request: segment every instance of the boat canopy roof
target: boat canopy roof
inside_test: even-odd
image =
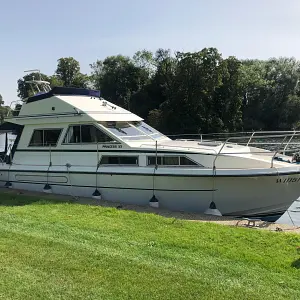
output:
[[[45,117],[48,123],[57,123],[57,118],[60,117],[59,122],[66,122],[70,123],[74,122],[113,121],[121,122],[124,121],[142,121],[143,119],[127,110],[120,107],[100,97],[100,91],[81,88],[59,87],[55,87],[48,92],[40,92],[34,96],[30,97],[24,101],[18,115],[7,119],[6,121],[22,125],[29,124],[38,124],[46,122]]]
[[[26,103],[30,103],[41,100],[49,98],[56,95],[66,95],[87,96],[96,97],[100,98],[100,91],[98,90],[92,90],[83,88],[63,87],[53,87],[49,92],[41,93],[35,95],[27,99]]]
[[[0,125],[0,133],[13,132],[18,131],[24,127],[21,125],[19,125],[14,123],[6,122]]]

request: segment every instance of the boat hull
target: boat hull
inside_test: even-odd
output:
[[[159,173],[155,174],[143,173],[139,174],[133,173],[93,172],[89,170],[77,172],[59,168],[48,173],[44,170],[14,170],[1,170],[0,178],[2,187],[8,181],[12,183],[12,188],[41,192],[47,182],[51,185],[51,193],[91,198],[96,188],[100,191],[102,199],[109,201],[141,205],[149,205],[149,201],[154,194],[159,201],[160,207],[175,211],[198,212],[204,212],[213,200],[222,215],[245,216],[252,216],[276,214],[284,213],[288,208],[300,195],[300,174],[290,174],[279,176],[266,175],[252,176],[198,176],[163,174]]]

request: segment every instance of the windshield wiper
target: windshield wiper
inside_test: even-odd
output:
[[[123,130],[120,128],[115,127],[115,129],[124,134],[127,135],[127,133]]]

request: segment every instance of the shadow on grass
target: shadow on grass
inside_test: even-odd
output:
[[[7,189],[0,189],[0,206],[23,206],[33,204],[33,203],[38,204],[44,204],[65,203],[69,203],[74,202],[69,198],[63,197],[55,197],[52,195],[45,194],[39,193],[26,194],[22,191],[18,191]]]
[[[297,269],[300,269],[300,258],[298,259],[293,262],[292,262],[291,266]]]
[[[132,211],[140,213],[150,213],[173,219],[172,223],[177,223],[178,220],[186,220],[212,222],[220,222],[228,225],[237,226],[236,223],[242,221],[237,218],[229,216],[218,216],[206,215],[202,213],[196,213],[171,210],[163,207],[155,208],[145,205],[140,205],[128,204],[104,200],[97,200],[90,198],[79,197],[77,198],[65,195],[49,194],[41,192],[35,192],[20,190],[0,188],[0,206],[23,206],[33,204],[37,205],[66,203],[84,205],[92,205],[104,207],[115,208],[121,210]],[[266,228],[269,226],[268,222],[264,222],[258,226],[253,228]]]

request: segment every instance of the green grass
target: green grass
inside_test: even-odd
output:
[[[300,299],[300,270],[296,246],[300,245],[300,235],[231,227],[207,223],[192,222],[167,218],[152,214],[139,213],[108,207],[92,206],[56,201],[45,196],[43,198],[13,194],[0,191],[0,299],[201,299]]]

